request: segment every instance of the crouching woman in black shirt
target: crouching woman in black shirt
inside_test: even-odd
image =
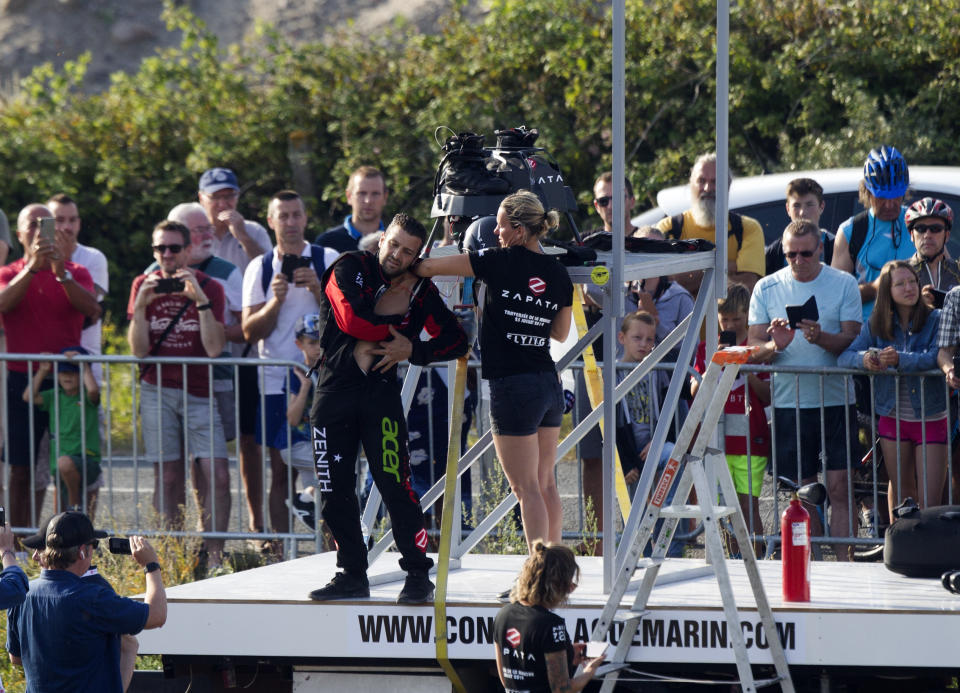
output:
[[[577,584],[579,570],[572,552],[567,546],[536,541],[511,593],[511,603],[500,610],[494,622],[494,634],[498,672],[502,684],[507,691],[525,691],[532,693],[574,692],[584,690],[604,658],[585,660],[585,643],[572,644],[563,618],[550,610],[564,603]],[[571,678],[571,674],[581,662],[584,666],[581,673]]]
[[[448,257],[426,259],[411,269],[420,277],[451,275],[477,277],[486,285],[480,334],[482,376],[490,381],[492,433],[497,454],[512,490],[518,498],[528,551],[534,539],[561,542],[562,507],[553,472],[564,404],[561,384],[549,351],[550,338],[563,340],[569,331],[573,286],[565,268],[558,261],[544,253],[538,240],[559,222],[557,211],[546,212],[536,195],[522,190],[505,198],[498,209],[496,231],[500,246]]]

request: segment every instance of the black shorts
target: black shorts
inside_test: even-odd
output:
[[[259,399],[259,392],[258,381],[259,377],[258,366],[245,366],[238,366],[238,384],[239,398],[238,413],[240,434],[255,435],[259,421],[258,415]]]
[[[853,406],[838,405],[823,407],[824,432],[821,436],[821,412],[819,408],[800,409],[774,408],[775,466],[776,474],[797,480],[798,469],[797,426],[799,422],[800,452],[799,467],[800,479],[813,478],[823,467],[820,460],[821,444],[825,440],[824,456],[827,470],[838,471],[847,469],[847,459],[853,459],[859,445],[857,435],[856,412]]]
[[[7,403],[8,409],[5,429],[9,439],[9,448],[4,456],[4,461],[13,466],[29,466],[31,462],[31,450],[36,454],[37,447],[49,425],[49,415],[38,407],[33,407],[33,427],[31,436],[31,406],[22,400],[23,393],[29,382],[27,374],[23,372],[8,370],[7,377]],[[49,376],[40,390],[53,388],[53,379]],[[33,401],[40,402],[39,396]],[[0,447],[3,441],[0,436]]]
[[[556,372],[536,372],[490,379],[491,417],[491,428],[496,435],[524,436],[535,434],[539,428],[560,427],[564,408],[564,400],[561,383]]]

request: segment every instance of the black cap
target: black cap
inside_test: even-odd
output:
[[[75,511],[66,511],[53,517],[47,525],[46,534],[46,546],[51,548],[62,549],[81,546],[108,536],[107,532],[94,530],[92,523],[84,513]]]
[[[21,538],[20,541],[23,546],[29,549],[42,551],[46,545],[46,528],[49,526],[50,520],[42,524],[41,524],[37,532],[31,535]]]

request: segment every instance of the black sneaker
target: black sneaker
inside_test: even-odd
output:
[[[369,583],[365,575],[358,576],[345,572],[338,572],[326,586],[312,591],[309,595],[310,599],[318,601],[324,601],[355,598],[366,598],[370,596]]]
[[[417,570],[410,570],[407,575],[404,586],[397,599],[397,603],[408,604],[424,603],[432,600],[434,592],[434,585],[429,579],[427,571]]]
[[[315,530],[316,526],[315,513],[315,506],[313,502],[305,502],[300,499],[299,495],[295,495],[292,499],[288,499],[285,501],[288,507],[292,510],[293,514],[297,517],[311,530]]]

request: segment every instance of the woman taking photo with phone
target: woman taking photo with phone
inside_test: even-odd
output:
[[[550,610],[565,603],[570,593],[576,588],[579,571],[573,552],[566,546],[536,541],[510,595],[511,603],[500,610],[494,621],[494,635],[498,673],[505,690],[522,690],[532,693],[564,691],[576,692],[584,689],[603,660],[603,655],[588,661],[585,656],[586,643],[572,644],[563,618]],[[582,663],[583,671],[574,676],[573,671]]]
[[[921,507],[940,504],[946,476],[947,421],[945,388],[941,378],[910,375],[895,376],[891,374],[873,378],[873,406],[878,415],[877,432],[889,482],[888,503],[890,511],[907,497],[914,498]],[[876,303],[868,322],[864,324],[860,334],[838,359],[838,366],[878,372],[892,371],[902,374],[935,369],[937,360],[936,338],[940,320],[940,310],[932,310],[922,301],[918,276],[908,261],[894,260],[884,264],[879,277]]]
[[[566,270],[557,260],[544,253],[538,240],[559,223],[557,211],[546,212],[535,194],[522,190],[505,198],[498,209],[496,232],[500,247],[447,257],[426,259],[410,269],[421,278],[445,275],[475,277],[486,284],[480,333],[482,377],[490,381],[492,431],[496,452],[513,492],[518,498],[528,551],[534,540],[561,541],[562,507],[553,473],[564,401],[560,380],[549,351],[550,338],[563,340],[569,332],[573,286]]]

